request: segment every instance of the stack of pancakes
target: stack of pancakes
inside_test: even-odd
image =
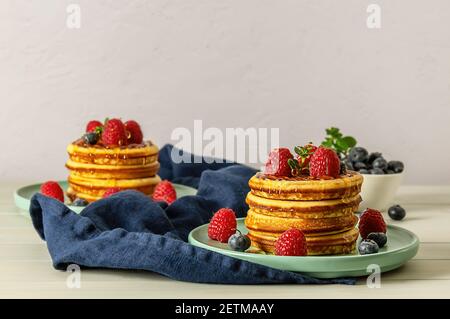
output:
[[[65,166],[71,171],[68,179],[69,187],[67,193],[72,200],[76,198],[81,198],[91,202],[100,199],[108,188],[116,187],[122,190],[133,189],[148,195],[152,194],[155,187],[161,180],[157,174],[159,169],[158,156],[158,147],[150,142],[110,148],[104,146],[100,143],[94,146],[88,145],[81,139],[68,146],[69,159]]]
[[[336,179],[315,179],[309,176],[299,177],[275,177],[258,173],[250,179],[249,184],[251,190],[247,196],[246,201],[250,208],[245,222],[253,246],[257,247],[266,252],[273,253],[275,241],[285,231],[291,228],[300,229],[306,236],[308,255],[321,255],[346,254],[354,251],[359,231],[355,228],[358,219],[354,214],[357,210],[361,200],[360,193],[363,177],[358,173],[350,171]]]

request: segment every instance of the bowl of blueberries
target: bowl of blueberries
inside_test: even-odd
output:
[[[386,211],[394,202],[395,196],[403,178],[404,165],[401,161],[395,160],[387,161],[380,152],[369,153],[364,147],[353,147],[348,153],[344,161],[346,168],[350,170],[356,171],[363,175],[364,179],[361,191],[361,196],[363,200],[359,208],[362,211],[369,207],[381,211]]]

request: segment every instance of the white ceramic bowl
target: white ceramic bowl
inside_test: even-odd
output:
[[[387,211],[388,208],[394,204],[394,199],[403,178],[403,172],[398,174],[373,175],[369,174],[362,174],[364,178],[361,191],[362,201],[358,209],[362,211],[369,207],[381,211]]]

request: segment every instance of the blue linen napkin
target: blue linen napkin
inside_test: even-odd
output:
[[[182,197],[170,205],[153,201],[137,191],[125,191],[88,205],[80,214],[76,214],[61,202],[39,194],[34,195],[31,201],[30,212],[33,224],[41,238],[45,240],[55,268],[65,270],[69,264],[76,264],[83,267],[145,270],[155,272],[177,280],[202,283],[241,284],[273,284],[282,283],[315,284],[332,283],[353,284],[357,281],[352,278],[321,280],[297,273],[279,270],[230,257],[187,244],[188,233],[194,228],[208,222],[214,212],[223,207],[231,207],[239,217],[245,216],[248,208],[245,202],[245,196],[249,190],[247,182],[254,173],[254,169],[234,163],[208,164],[204,161],[198,164],[190,163],[175,164],[171,160],[172,145],[167,145],[160,150],[161,177],[175,182],[198,187],[197,195]]]

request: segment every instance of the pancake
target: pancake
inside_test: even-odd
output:
[[[89,187],[81,186],[70,182],[67,192],[68,197],[72,200],[76,198],[83,198],[89,202],[93,202],[102,198],[107,188],[95,187]],[[126,189],[139,191],[146,195],[151,196],[153,193],[155,186],[156,188],[157,183],[151,185],[138,187],[124,188],[122,187],[123,190],[127,190]]]
[[[344,229],[352,228],[356,225],[358,218],[351,212],[343,216],[323,218],[307,218],[307,219],[295,217],[284,217],[270,216],[256,212],[251,209],[248,212],[245,222],[246,225],[249,230],[260,230],[268,232],[272,232],[281,233],[291,228],[296,228],[302,230],[304,234],[318,234],[326,232],[338,232]]]
[[[152,163],[157,161],[158,154],[159,150],[158,147],[149,141],[145,142],[142,144],[134,144],[120,147],[108,148],[104,146],[100,143],[93,146],[87,146],[82,140],[78,140],[68,146],[67,150],[69,157],[73,162],[105,165],[143,165]]]
[[[250,179],[249,184],[252,193],[260,197],[272,199],[299,200],[305,201],[310,200],[316,201],[321,200],[353,197],[360,193],[361,187],[363,180],[362,175],[352,171],[348,171],[345,175],[341,175],[338,179],[317,179],[309,176],[291,177],[277,177],[258,173]]]
[[[108,148],[100,142],[93,146],[87,145],[81,138],[67,147],[67,151],[69,155],[69,160],[65,163],[70,172],[68,179],[69,187],[67,193],[72,200],[76,198],[82,198],[90,202],[100,199],[108,188],[117,187],[123,190],[136,190],[150,196],[153,192],[155,187],[161,180],[157,174],[160,166],[157,160],[158,156],[158,147],[151,142],[145,142],[141,144],[133,144],[125,146]]]
[[[268,253],[273,253],[276,240],[285,231],[292,228],[300,229],[305,235],[307,244],[308,255],[327,255],[352,253],[355,249],[358,232],[355,227],[358,220],[355,214],[361,201],[360,192],[363,179],[360,173],[349,171],[337,178],[325,178],[319,179],[308,176],[290,177],[276,177],[258,173],[249,180],[250,191],[245,199],[249,207],[245,223],[253,246]]]
[[[125,179],[142,178],[150,176],[155,176],[158,171],[160,166],[158,162],[154,162],[146,164],[136,165],[103,165],[88,163],[82,163],[76,162],[70,159],[66,162],[66,167],[71,171],[71,175],[76,176],[90,178],[115,179]]]
[[[284,217],[289,218],[324,218],[344,216],[355,212],[358,208],[361,198],[359,194],[352,197],[336,199],[316,201],[305,201],[279,200],[269,199],[257,196],[250,192],[249,192],[246,198],[246,202],[253,211],[270,216]]]
[[[308,255],[328,255],[349,254],[354,252],[356,247],[356,241],[358,237],[358,230],[353,227],[353,228],[336,233],[328,234],[323,234],[320,236],[311,236],[305,235]],[[268,253],[274,254],[275,242],[280,234],[276,234],[258,231],[249,231],[248,235],[252,242],[252,246],[260,249]]]

